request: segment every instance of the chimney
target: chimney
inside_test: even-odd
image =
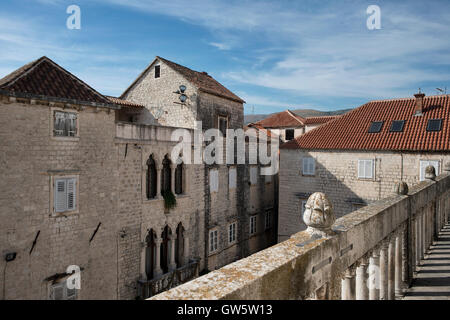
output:
[[[413,96],[416,98],[415,106],[415,110],[414,114],[419,116],[422,115],[423,111],[423,107],[424,103],[423,102],[425,95],[423,92],[422,94],[420,88],[418,93]]]

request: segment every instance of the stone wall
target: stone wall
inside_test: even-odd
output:
[[[296,233],[287,240],[171,290],[155,296],[151,300],[200,300],[204,299],[243,300],[340,299],[341,297],[341,279],[344,279],[346,271],[357,266],[366,257],[379,252],[385,241],[392,241],[391,236],[404,236],[407,242],[400,241],[400,262],[395,268],[401,268],[401,284],[410,282],[409,271],[412,266],[414,248],[410,245],[414,240],[411,221],[431,208],[436,208],[436,203],[441,203],[431,216],[430,222],[445,215],[447,222],[450,214],[450,173],[444,173],[433,181],[426,181],[411,187],[408,195],[398,195],[380,200],[336,220],[334,227],[334,233],[322,238],[311,238],[311,234],[305,231]],[[432,234],[435,227],[434,223],[427,223],[427,234]],[[385,269],[383,275],[387,280]]]
[[[6,266],[5,277],[0,277],[0,287],[6,286],[4,299],[49,299],[49,282],[44,279],[56,274],[65,273],[68,265],[79,265],[82,269],[80,299],[117,299],[117,235],[116,228],[118,185],[118,173],[116,169],[116,147],[113,140],[115,132],[114,113],[105,108],[84,107],[81,111],[66,107],[65,111],[78,112],[79,138],[75,139],[54,138],[51,128],[53,119],[52,110],[57,107],[28,101],[14,102],[4,97],[0,103],[0,175],[0,252],[3,256],[0,260],[0,270],[5,268],[4,254],[8,252],[17,252],[17,258]],[[65,175],[78,176],[78,213],[63,216],[53,213],[52,191],[52,178]],[[89,241],[100,222],[101,224],[93,240]],[[30,253],[34,241],[39,230],[39,236],[32,252]]]
[[[336,216],[340,217],[353,211],[368,203],[381,199],[393,194],[395,183],[403,181],[409,185],[413,185],[419,182],[420,160],[440,160],[440,169],[442,173],[444,163],[450,162],[450,154],[424,153],[367,152],[286,150],[282,148],[280,158],[279,223],[278,236],[280,241],[286,239],[291,235],[306,228],[301,219],[300,208],[302,201],[306,201],[310,194],[318,191],[326,193],[334,205]],[[358,178],[358,159],[375,159],[374,178],[369,180]],[[316,170],[314,176],[303,176],[302,171],[302,161],[303,157],[314,157]]]
[[[187,128],[194,128],[194,124],[197,117],[197,103],[198,91],[196,87],[190,83],[178,73],[158,59],[146,70],[142,78],[138,80],[130,90],[125,94],[124,99],[146,106],[146,111],[141,113],[136,119],[138,123],[149,124],[159,123],[160,125]],[[178,90],[180,85],[185,85],[187,88],[185,93],[189,98],[185,106],[180,105],[178,97],[174,92]],[[160,77],[155,79],[155,65],[160,65]]]

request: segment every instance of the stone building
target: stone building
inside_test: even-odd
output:
[[[279,136],[282,142],[286,142],[298,137],[303,134],[310,131],[327,122],[334,120],[338,116],[328,116],[306,117],[302,117],[289,110],[286,110],[282,112],[276,113],[265,119],[248,125],[250,127],[258,126],[266,129]]]
[[[377,101],[370,102],[336,119],[281,146],[280,155],[279,223],[278,234],[279,241],[286,239],[291,235],[305,228],[301,216],[309,196],[313,193],[319,191],[327,194],[333,204],[336,215],[340,217],[372,202],[393,194],[395,184],[401,181],[414,185],[425,179],[425,168],[429,165],[435,166],[436,174],[442,173],[443,167],[450,159],[450,103],[448,95],[427,97],[420,93],[411,98]]]
[[[0,277],[0,286],[5,288],[3,299],[135,299],[159,292],[266,247],[276,241],[276,178],[259,176],[259,166],[187,164],[170,159],[172,149],[179,142],[172,139],[172,132],[180,127],[192,130],[200,120],[204,128],[242,128],[243,101],[205,73],[199,73],[158,57],[120,98],[104,96],[45,56],[0,79],[0,136],[1,144],[0,251],[3,257],[0,261],[0,268],[5,270],[4,277]],[[73,290],[66,286],[67,281],[72,279],[67,266],[80,266],[81,289]]]

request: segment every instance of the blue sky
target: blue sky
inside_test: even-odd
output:
[[[285,109],[312,108],[322,111],[356,107],[369,100],[412,96],[420,87],[428,95],[436,94],[436,87],[450,87],[450,1],[361,1],[341,0],[329,1],[303,0],[291,1],[201,0],[197,1],[175,0],[167,1],[139,0],[2,0],[0,11],[0,77],[41,56],[46,55],[104,94],[120,95],[157,54],[198,71],[206,71],[231,90],[246,100],[245,113],[264,113],[277,112]],[[81,30],[66,29],[66,8],[73,3],[81,8]],[[374,3],[381,8],[381,30],[368,30],[366,8]]]

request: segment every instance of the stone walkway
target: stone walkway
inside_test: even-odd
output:
[[[447,224],[440,233],[438,241],[431,246],[429,251],[426,255],[414,280],[411,288],[407,292],[404,298],[406,300],[450,300],[450,224]]]

